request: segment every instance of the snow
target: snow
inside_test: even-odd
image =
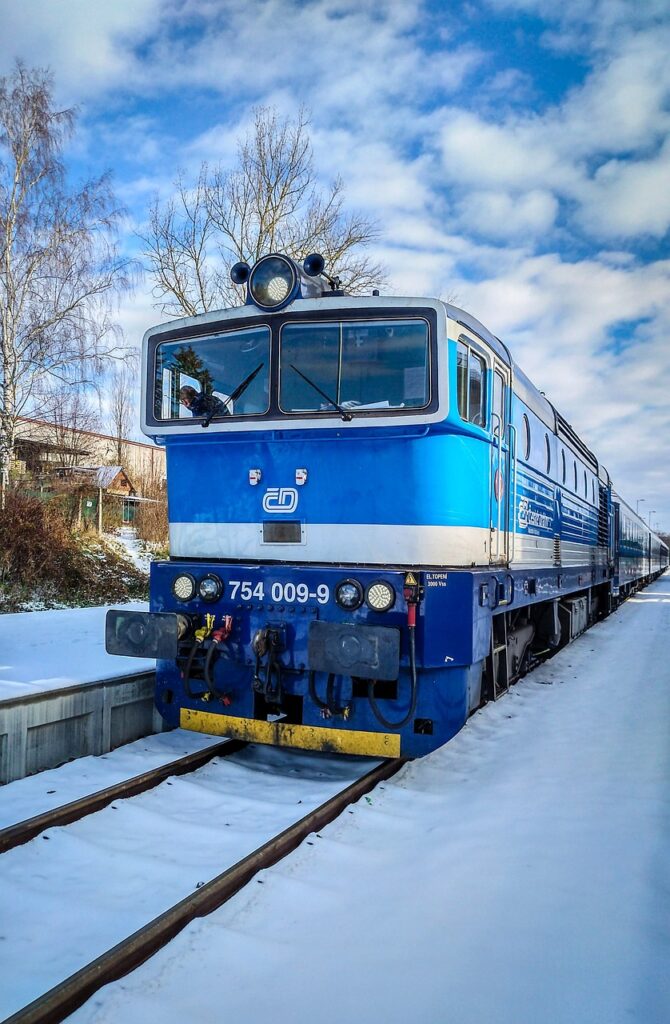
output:
[[[105,809],[65,828],[52,828],[25,845],[2,855],[0,878],[0,946],[2,950],[0,1019],[14,1012],[192,892],[203,883],[254,850],[362,774],[370,765],[363,759],[348,761],[334,757],[251,747],[224,759],[215,759],[194,774],[172,778],[156,788],[131,799],[115,801]]]
[[[148,546],[138,538],[134,528],[127,526],[116,528],[115,533],[104,535],[107,543],[117,547],[120,554],[133,564],[140,571],[148,574],[151,561],[155,557]]]
[[[273,1020],[273,1024],[332,1024],[336,1022],[457,1024],[662,1024],[670,1017],[670,787],[670,664],[670,576],[666,575],[512,689],[511,694],[478,712],[447,746],[411,764],[275,867],[265,872],[216,913],[193,923],[159,954],[127,977],[101,991],[69,1019],[76,1024],[128,1024]],[[252,847],[265,821],[252,797],[289,818],[296,766],[325,790],[319,770],[336,773],[356,764],[345,759],[314,762],[256,748],[257,783],[249,783],[249,765],[214,763],[199,773],[102,813],[131,823],[143,846],[127,847],[121,831],[111,844],[100,815],[40,840],[2,857],[0,990],[31,992],[65,967],[72,945],[95,956],[110,916],[127,934],[143,914],[217,872],[230,813],[243,828]],[[108,867],[92,867],[88,850],[111,845]],[[50,876],[53,849],[61,850],[71,870]],[[175,787],[187,796],[176,825],[170,821]],[[158,839],[168,869],[164,880],[151,850]],[[36,935],[49,931],[47,953],[35,949]],[[117,862],[124,862],[131,881],[122,882]],[[283,765],[285,773],[275,779],[266,769]],[[86,943],[76,934],[84,923]],[[33,799],[26,791],[26,816]]]
[[[220,742],[221,738],[178,729],[142,738],[103,755],[81,757],[56,768],[40,772],[0,787],[0,829],[19,822],[30,816],[40,814],[138,775],[171,761]]]
[[[129,673],[151,671],[155,666],[154,660],[107,655],[104,648],[105,632],[105,616],[109,606],[87,608],[50,610],[0,615],[0,701],[42,691],[53,690],[79,683],[115,678]],[[148,611],[148,603],[134,602],[120,607]]]

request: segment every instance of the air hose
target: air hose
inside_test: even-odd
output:
[[[196,699],[203,695],[200,693],[194,693],[190,684],[190,678],[194,660],[196,655],[202,644],[203,640],[196,640],[191,647],[183,674],[184,688],[187,696]]]
[[[315,671],[309,671],[309,691],[311,699],[321,710],[334,717],[342,715],[346,717],[349,710],[347,706],[339,707],[335,704],[334,697],[334,681],[335,677],[333,673],[328,676],[325,702],[320,699],[316,690]]]
[[[382,714],[374,695],[375,680],[369,680],[368,687],[368,699],[374,715],[379,723],[387,729],[399,729],[406,725],[414,715],[416,711],[418,696],[418,685],[416,665],[415,635],[417,607],[421,596],[421,587],[418,579],[410,572],[405,577],[403,595],[407,603],[407,623],[409,635],[409,653],[411,688],[410,706],[405,716],[398,722],[391,722]]]
[[[409,651],[411,686],[411,695],[410,706],[405,716],[399,722],[390,722],[381,712],[374,696],[374,690],[375,680],[368,680],[368,699],[374,715],[381,725],[389,729],[399,729],[406,725],[415,714],[418,696],[418,684],[416,668],[415,637],[415,625],[409,625]]]
[[[222,695],[216,690],[212,676],[211,670],[215,657],[220,651],[220,645],[230,636],[232,629],[233,621],[232,617],[227,615],[223,617],[223,623],[221,627],[211,632],[210,637],[210,644],[205,661],[204,670],[204,678],[210,693],[214,697],[218,697]]]

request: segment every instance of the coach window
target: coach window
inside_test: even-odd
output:
[[[468,346],[459,341],[457,345],[457,392],[459,413],[462,419],[482,427],[486,426],[485,398],[486,363],[483,358]]]
[[[586,498],[588,494],[587,474],[585,470],[584,473],[584,494]]]
[[[531,449],[531,437],[529,420],[525,412],[522,417],[522,440],[524,456],[524,459],[528,460]]]
[[[545,433],[546,464],[546,465],[546,471],[548,475],[550,473],[551,465],[551,451],[549,438],[547,433]]]
[[[566,482],[566,465],[565,450],[562,450],[562,483],[565,484]]]
[[[574,476],[574,490],[576,494],[578,490],[577,472],[577,468],[576,461],[573,462]]]

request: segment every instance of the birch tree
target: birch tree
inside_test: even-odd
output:
[[[238,147],[236,167],[230,169],[203,163],[195,180],[189,183],[182,174],[176,181],[174,195],[166,202],[155,201],[151,208],[145,242],[145,255],[159,309],[168,315],[194,315],[240,302],[240,291],[230,282],[229,268],[240,259],[251,264],[270,252],[283,252],[299,261],[314,251],[323,254],[329,274],[339,277],[345,290],[359,294],[383,283],[384,272],[365,250],[377,236],[376,224],[359,213],[345,211],[344,183],[338,177],[325,189],[318,185],[306,112],[302,109],[296,119],[280,118],[273,109],[256,108],[252,129]]]
[[[3,498],[13,457],[17,417],[29,406],[34,395],[57,382],[76,387],[91,380],[111,358],[123,354],[112,315],[112,300],[117,290],[128,286],[128,264],[118,257],[113,234],[119,217],[107,175],[73,188],[68,184],[62,158],[63,148],[75,127],[75,111],[54,106],[52,77],[47,72],[17,64],[11,76],[0,78],[0,482]]]

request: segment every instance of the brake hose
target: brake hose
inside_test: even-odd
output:
[[[184,686],[187,696],[196,699],[202,696],[202,694],[193,692],[190,685],[190,676],[194,660],[197,652],[202,644],[202,640],[195,640],[189,653],[183,675],[184,681]]]
[[[343,715],[346,717],[348,710],[347,706],[337,707],[334,702],[334,682],[335,676],[333,672],[328,675],[327,686],[327,698],[325,702],[320,699],[316,690],[315,673],[313,670],[309,672],[309,691],[312,701],[322,710],[329,713],[332,717]]]
[[[411,698],[409,710],[402,720],[394,723],[385,718],[380,710],[374,695],[374,687],[376,680],[368,680],[368,699],[373,713],[380,724],[389,729],[399,729],[406,725],[414,715],[416,710],[418,697],[418,684],[416,668],[415,639],[415,625],[409,624],[409,651],[411,686]]]

